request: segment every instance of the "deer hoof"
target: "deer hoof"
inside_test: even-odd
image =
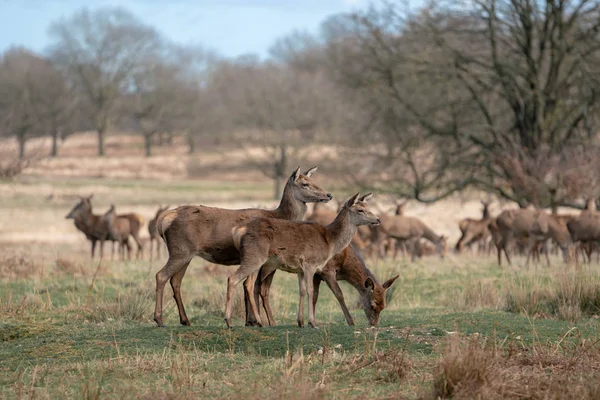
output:
[[[156,323],[158,327],[165,327],[163,323],[162,318],[156,317],[155,316],[154,320]]]
[[[297,321],[297,323],[299,328],[303,328],[304,326],[304,325],[303,321]]]
[[[309,322],[309,326],[314,329],[319,329],[319,327],[315,324],[314,324],[311,322]]]
[[[191,326],[191,324],[189,320],[180,320],[180,324],[186,326]]]
[[[229,329],[233,328],[232,327],[231,323],[229,319],[225,318],[224,321],[225,321],[228,328]]]

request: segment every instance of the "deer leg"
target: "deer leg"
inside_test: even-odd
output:
[[[95,239],[91,239],[91,258],[93,261],[94,257],[96,244],[96,240]]]
[[[150,241],[150,262],[154,261],[153,260],[153,244],[154,240],[151,236]]]
[[[318,327],[315,321],[315,308],[313,302],[314,288],[313,283],[314,275],[314,271],[308,271],[304,273],[304,280],[308,296],[309,318],[309,325],[313,328],[318,328]]]
[[[262,265],[266,262],[268,256],[258,255],[255,260],[245,259],[242,255],[242,261],[240,266],[235,273],[228,277],[227,286],[227,291],[225,315],[225,321],[229,329],[232,327],[231,323],[233,292],[236,286],[250,275],[258,271]],[[261,323],[260,314],[259,314],[252,295],[250,301],[252,307],[252,311],[256,317],[258,323]],[[251,253],[256,254],[256,251]]]
[[[260,315],[260,310],[258,306],[258,296],[256,293],[257,287],[260,291],[260,285],[256,285],[258,279],[260,275],[260,268],[258,271],[254,272],[247,277],[244,282],[244,296],[249,300],[250,304],[250,308],[253,313],[253,316],[255,320],[255,326],[262,327]],[[255,310],[258,313],[254,314]]]
[[[299,293],[299,302],[298,307],[297,324],[301,329],[304,325],[304,301],[306,293],[306,284],[303,273],[298,273]]]
[[[346,305],[343,293],[337,281],[335,274],[326,274],[323,278],[335,296],[338,301],[346,319],[348,326],[354,326],[354,321]],[[313,308],[316,308],[316,297],[313,298],[314,303]],[[315,290],[314,294],[318,293],[318,289],[316,289],[319,286],[315,286]],[[316,283],[318,275],[315,276],[314,282]]]
[[[270,305],[269,295],[270,289],[275,272],[275,270],[263,279],[260,285],[260,295],[262,299],[264,309],[268,320],[269,326],[274,326],[276,325]]]
[[[182,268],[178,271],[171,277],[170,282],[173,292],[175,301],[178,308],[180,319],[180,325],[191,326],[190,322],[186,314],[181,295],[181,283],[184,276],[191,261],[191,259],[186,263],[184,264]]]
[[[154,318],[155,321],[159,327],[163,327],[162,312],[163,299],[164,287],[167,282],[184,267],[185,269],[193,257],[194,255],[183,258],[178,258],[170,257],[165,265],[156,275],[156,294]]]
[[[136,259],[142,259],[143,261],[143,245],[139,237],[139,234],[137,233],[133,234],[131,234],[131,235],[136,243],[137,247]]]

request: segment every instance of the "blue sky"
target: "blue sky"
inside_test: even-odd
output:
[[[367,6],[370,0],[120,0],[0,0],[0,52],[12,45],[21,45],[40,52],[49,44],[47,30],[50,23],[62,17],[68,17],[75,11],[85,6],[91,9],[104,6],[121,6],[131,11],[143,21],[155,27],[169,39],[182,44],[201,44],[223,55],[232,57],[248,53],[257,53],[263,56],[268,55],[268,49],[276,39],[294,30],[306,30],[316,34],[321,22],[331,14],[350,11]],[[421,0],[411,0],[412,6]]]

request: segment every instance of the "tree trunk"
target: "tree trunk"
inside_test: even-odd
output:
[[[194,154],[196,150],[196,145],[194,136],[190,133],[187,134],[188,142],[188,153],[190,154]]]
[[[281,196],[282,187],[286,174],[288,161],[287,158],[287,148],[284,144],[280,148],[280,157],[275,161],[274,166],[274,181],[275,185],[274,190],[274,199],[279,199]]]
[[[25,135],[20,135],[16,138],[18,139],[19,149],[19,159],[22,160],[24,159],[25,155],[25,151],[26,139]]]
[[[152,139],[152,134],[146,134],[144,135],[145,145],[145,153],[146,157],[151,157]]]
[[[101,128],[97,130],[98,136],[98,156],[104,156],[104,136],[105,130]]]
[[[58,138],[59,135],[58,130],[53,130],[52,135],[52,140],[51,157],[55,157],[57,156]]]

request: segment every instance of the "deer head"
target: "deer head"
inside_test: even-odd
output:
[[[395,281],[400,276],[398,275],[383,283],[383,285],[377,285],[371,277],[367,277],[364,283],[364,286],[367,292],[362,297],[362,307],[371,326],[377,326],[379,322],[380,313],[386,306],[386,291]]]
[[[327,203],[333,198],[331,194],[318,186],[311,178],[311,177],[317,169],[316,165],[304,174],[300,173],[300,167],[298,167],[290,177],[286,186],[286,190],[290,190],[293,197],[298,200],[304,203],[308,203],[312,202],[316,203],[320,202]]]
[[[87,213],[92,213],[92,206],[91,201],[93,194],[89,195],[91,196],[85,197],[80,197],[80,201],[76,204],[66,216],[65,219],[76,219],[83,215]]]
[[[370,211],[367,203],[372,197],[372,193],[369,193],[359,198],[360,193],[358,193],[351,197],[345,204],[343,208],[349,211],[350,218],[350,222],[356,226],[363,225],[379,225],[382,220]]]

